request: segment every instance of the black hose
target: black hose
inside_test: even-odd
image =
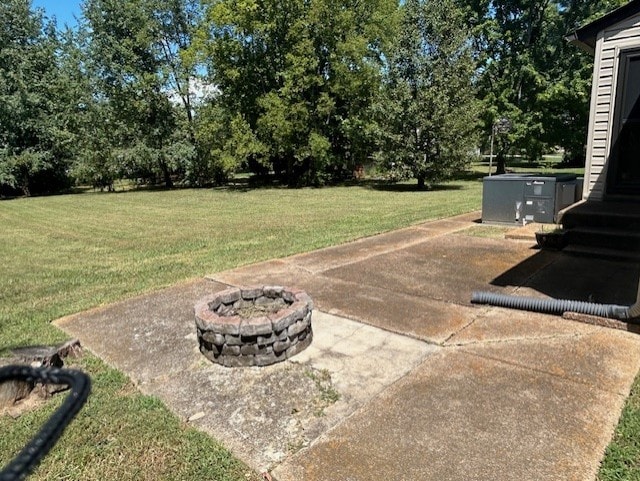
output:
[[[631,317],[629,312],[630,308],[626,306],[593,303],[580,301],[524,297],[513,296],[488,292],[473,292],[471,302],[475,304],[484,304],[496,306],[542,313],[561,315],[566,312],[573,312],[591,315],[613,319],[627,320]]]
[[[48,420],[38,433],[30,442],[0,473],[0,481],[14,481],[24,479],[50,450],[55,444],[67,426],[85,403],[91,390],[90,378],[80,371],[44,368],[34,368],[27,366],[7,366],[0,369],[0,383],[11,380],[19,380],[29,382],[41,382],[47,384],[57,384],[70,386],[71,391],[63,403]]]

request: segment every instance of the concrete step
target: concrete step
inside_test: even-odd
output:
[[[635,251],[640,253],[640,232],[624,229],[615,229],[608,227],[587,227],[583,226],[570,229],[567,231],[566,236],[567,243],[571,245],[578,245],[598,247],[615,250]]]
[[[640,263],[640,252],[632,251],[628,251],[603,247],[589,246],[573,244],[564,248],[561,252],[571,255],[585,257],[595,257],[613,260],[619,260]]]
[[[568,229],[579,227],[594,227],[603,228],[622,229],[636,232],[640,232],[640,205],[636,203],[610,202],[587,202],[573,206],[562,212],[561,221],[564,227]]]

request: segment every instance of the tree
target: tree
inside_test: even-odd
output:
[[[538,95],[544,90],[546,81],[544,69],[553,59],[553,50],[558,43],[553,40],[557,10],[550,0],[508,0],[504,1],[482,0],[471,0],[474,17],[478,60],[481,73],[479,84],[483,107],[484,132],[487,138],[498,119],[507,118],[512,126],[510,132],[501,136],[496,144],[497,148],[498,172],[503,173],[505,169],[505,155],[510,150],[524,151],[532,160],[537,160],[546,149],[542,139],[544,120],[537,105]]]
[[[0,4],[0,185],[18,189],[26,195],[55,191],[69,186],[68,170],[71,153],[68,131],[66,127],[65,102],[69,86],[60,80],[58,59],[60,45],[53,24],[46,24],[41,14],[31,10],[29,0],[8,0]]]
[[[566,161],[578,165],[584,164],[593,70],[593,56],[579,49],[565,41],[564,35],[626,3],[626,0],[591,1],[583,0],[563,0],[558,2],[558,10],[557,25],[555,26],[557,39],[554,48],[554,57],[547,67],[547,77],[549,81],[544,91],[539,95],[539,107],[545,122],[544,141],[551,146],[559,145],[564,148]]]
[[[523,153],[532,161],[538,160],[546,150],[557,145],[565,149],[566,157],[584,159],[583,147],[585,143],[593,59],[566,42],[565,35],[586,22],[626,2],[622,0],[463,0],[470,9],[479,69],[480,98],[483,102],[483,135],[487,139],[497,119],[507,118],[512,126],[511,131],[498,139],[497,146],[498,173],[505,172],[506,153]]]
[[[159,174],[166,187],[173,187],[174,178],[183,179],[196,155],[191,84],[196,66],[181,55],[189,47],[199,12],[197,3],[189,0],[143,0],[137,1],[87,0],[83,11],[88,23],[87,70],[94,80],[92,89],[97,110],[92,113],[104,118],[102,140],[111,139],[111,158],[107,158],[95,149],[89,148],[86,158],[95,160],[98,164],[109,165],[116,161],[121,175],[152,182]],[[180,108],[170,101],[172,96],[179,98]],[[105,146],[103,141],[95,145],[101,152]]]
[[[474,137],[477,120],[477,107],[473,84],[474,67],[468,36],[460,26],[464,24],[464,13],[453,0],[406,0],[402,9],[403,14],[397,41],[389,52],[384,84],[378,107],[381,143],[378,156],[383,166],[399,178],[414,177],[420,189],[448,178],[466,166],[475,147]]]
[[[190,141],[195,145],[194,114],[194,89],[199,79],[197,71],[197,63],[193,55],[189,54],[198,26],[202,20],[202,8],[199,0],[156,0],[153,4],[153,13],[157,31],[157,41],[160,51],[160,59],[162,66],[160,73],[163,78],[163,82],[175,95],[179,100],[186,123],[185,127]]]
[[[235,149],[237,164],[262,165],[275,171],[289,184],[317,184],[349,174],[355,164],[363,162],[371,152],[371,143],[364,140],[366,125],[370,122],[368,106],[379,84],[383,44],[393,31],[393,20],[397,6],[393,0],[377,0],[366,2],[355,0],[263,0],[220,0],[208,2],[202,53],[211,60],[210,69],[213,83],[219,87],[221,93],[217,100],[230,118],[237,114],[250,131],[240,128],[241,135],[234,143],[245,147]]]

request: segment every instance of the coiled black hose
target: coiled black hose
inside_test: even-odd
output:
[[[85,374],[79,371],[61,369],[39,368],[34,368],[27,366],[7,366],[0,369],[0,383],[12,380],[17,380],[29,382],[41,382],[47,384],[57,384],[70,386],[71,390],[62,405],[58,408],[28,445],[0,472],[0,481],[14,481],[24,479],[50,450],[55,444],[65,429],[85,403],[91,390],[90,378]]]
[[[512,296],[488,292],[473,292],[471,302],[475,304],[485,304],[495,306],[542,313],[561,315],[566,312],[573,312],[591,315],[613,319],[627,320],[633,317],[630,312],[630,307],[624,306],[605,304],[600,304],[580,301]]]

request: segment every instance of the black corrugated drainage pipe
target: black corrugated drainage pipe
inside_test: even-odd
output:
[[[635,304],[631,306],[623,306],[607,304],[600,304],[581,301],[513,296],[488,292],[473,292],[471,302],[475,304],[483,304],[542,313],[561,315],[567,312],[572,312],[591,315],[613,319],[624,320],[628,320],[640,317],[640,287],[639,285],[638,298]]]

